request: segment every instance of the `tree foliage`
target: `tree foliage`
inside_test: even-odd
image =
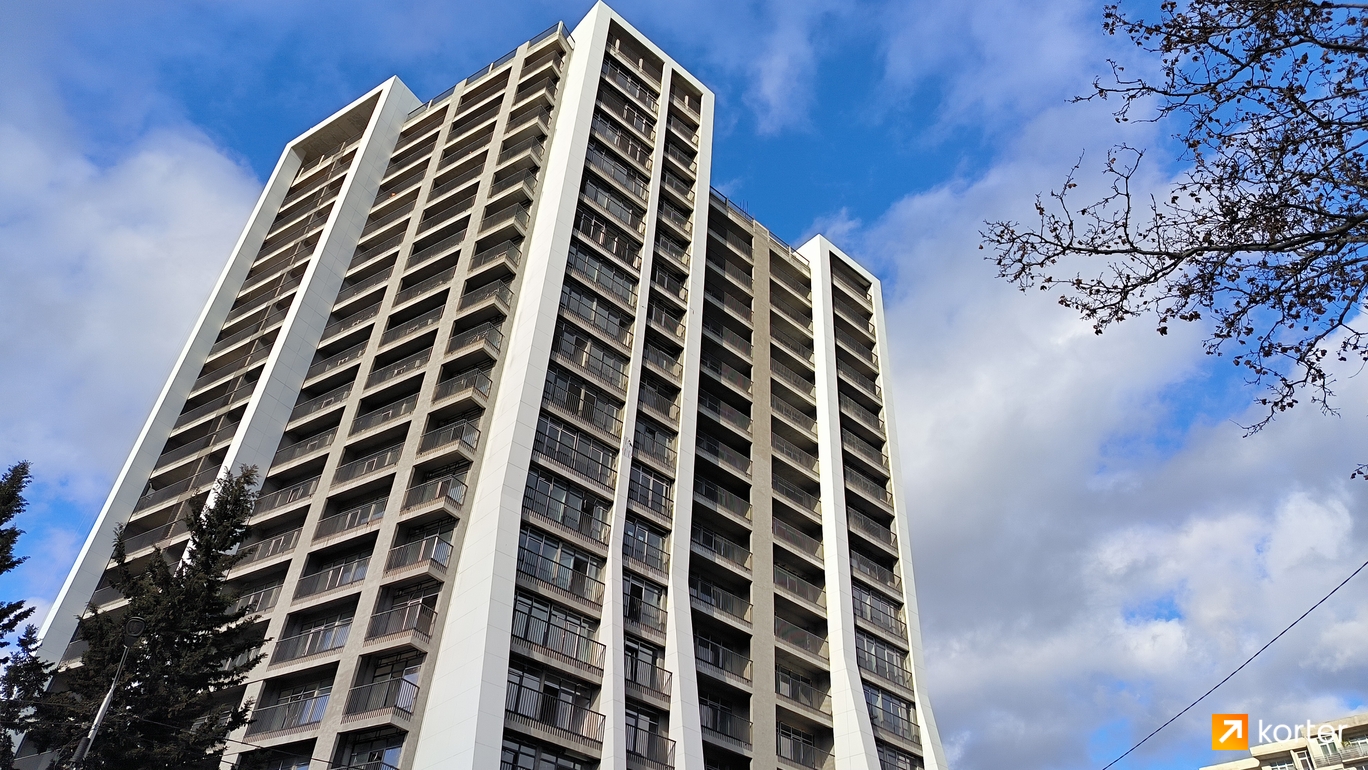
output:
[[[124,648],[124,618],[136,616],[145,619],[147,628],[132,648],[113,703],[83,767],[92,770],[217,770],[228,733],[247,724],[251,703],[239,703],[238,688],[261,656],[255,651],[263,642],[254,632],[250,608],[236,609],[234,597],[226,588],[226,574],[244,556],[237,551],[248,534],[247,523],[254,505],[255,469],[244,468],[240,473],[218,480],[211,503],[192,510],[184,519],[191,535],[185,555],[178,561],[157,549],[144,570],[138,572],[126,560],[123,531],[119,531],[114,552],[115,576],[112,583],[129,601],[118,617],[96,610],[82,620],[77,633],[90,644],[79,665],[62,674],[59,686],[39,699],[30,736],[41,751],[55,750],[63,760],[71,756],[111,683]]]
[[[31,480],[29,462],[19,462],[9,468],[0,479],[0,574],[7,573],[26,561],[28,557],[16,557],[14,551],[18,538],[24,533],[11,523],[15,517],[23,513],[28,505],[22,493]],[[34,607],[26,607],[22,600],[0,602],[0,649],[10,646],[9,638],[34,612]],[[0,664],[7,663],[8,657],[0,658]]]
[[[1368,333],[1362,315],[1368,283],[1368,159],[1364,152],[1368,129],[1368,6],[1350,3],[1279,0],[1165,0],[1154,23],[1132,18],[1114,4],[1105,10],[1104,29],[1127,37],[1161,64],[1156,78],[1133,77],[1114,62],[1110,78],[1096,80],[1091,98],[1118,99],[1117,120],[1157,120],[1176,126],[1189,167],[1163,196],[1146,196],[1132,188],[1144,152],[1125,146],[1112,149],[1105,167],[1109,192],[1079,206],[1076,166],[1059,190],[1036,200],[1037,219],[1027,224],[1010,221],[989,222],[983,235],[1002,276],[1022,289],[1059,290],[1059,303],[1080,312],[1099,333],[1128,318],[1152,313],[1162,335],[1177,321],[1209,323],[1206,353],[1228,356],[1266,391],[1259,401],[1268,408],[1252,431],[1305,398],[1331,412],[1336,362],[1368,362]]]

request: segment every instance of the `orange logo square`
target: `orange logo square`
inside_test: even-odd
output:
[[[1249,750],[1248,714],[1213,714],[1211,724],[1211,745],[1213,750]]]

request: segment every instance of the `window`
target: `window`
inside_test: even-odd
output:
[[[563,756],[558,749],[538,745],[519,740],[504,739],[503,743],[501,769],[506,770],[588,770],[583,762]]]
[[[615,217],[632,228],[639,229],[642,222],[642,214],[640,209],[618,196],[604,185],[596,184],[592,177],[586,177],[583,188],[584,195],[605,209]]]
[[[596,284],[628,304],[635,305],[636,297],[637,281],[630,273],[602,259],[587,249],[580,246],[578,242],[572,242],[568,255],[568,264],[581,272]]]
[[[544,401],[558,406],[583,418],[599,428],[615,435],[620,435],[622,430],[621,405],[609,399],[583,379],[553,364],[548,370],[544,396]]]
[[[668,562],[668,555],[666,548],[667,533],[658,530],[637,519],[628,517],[625,522],[623,552],[629,557],[662,571],[666,570]]]
[[[919,770],[923,766],[920,760],[912,755],[889,746],[882,744],[877,744],[877,753],[880,765],[880,770]]]
[[[624,618],[660,630],[664,630],[664,604],[665,588],[645,579],[629,573],[625,573],[623,579],[624,607]]]
[[[628,362],[626,358],[609,350],[585,333],[568,324],[562,323],[558,332],[555,350],[558,354],[570,359],[593,375],[621,388],[625,388],[627,380]]]
[[[583,320],[617,342],[625,343],[630,339],[632,320],[612,305],[574,283],[566,282],[562,287],[561,307],[570,313]]]
[[[582,647],[587,649],[587,643],[595,628],[594,622],[589,618],[561,608],[542,599],[520,593],[515,596],[513,635],[537,645],[561,651],[581,659],[575,652]],[[574,649],[566,649],[568,645]]]
[[[856,630],[856,647],[857,665],[862,668],[888,679],[911,687],[911,677],[905,667],[907,652]]]
[[[590,437],[560,420],[543,415],[539,420],[537,433],[534,439],[534,450],[563,464],[606,486],[612,486],[615,473],[616,449]]]
[[[603,564],[594,556],[583,553],[554,537],[532,530],[523,529],[520,534],[520,549],[528,558],[559,567],[561,571],[569,571],[581,574],[597,580]],[[523,571],[533,571],[531,568]]]
[[[628,499],[669,517],[672,501],[672,480],[638,464],[632,463]]]
[[[675,433],[644,419],[639,419],[636,426],[635,437],[635,445],[637,449],[667,464],[673,464],[676,458],[674,447],[676,437]]]
[[[909,739],[917,739],[916,729],[912,721],[913,708],[911,703],[884,690],[865,684],[864,691],[872,722],[875,726]]]
[[[577,487],[542,469],[534,468],[529,473],[523,505],[527,509],[577,531],[588,533],[601,540],[607,539],[599,534],[606,529],[610,506],[607,502]]]
[[[387,770],[398,767],[405,736],[403,732],[392,729],[359,733],[349,739],[341,752],[341,767],[350,768],[364,768],[368,770]]]

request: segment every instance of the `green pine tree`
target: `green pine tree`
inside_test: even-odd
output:
[[[6,574],[28,559],[14,556],[14,548],[19,537],[23,532],[11,524],[12,520],[24,511],[27,505],[22,492],[31,481],[29,462],[19,462],[9,468],[0,479],[0,575]],[[34,612],[34,607],[28,607],[21,601],[0,602],[0,649],[10,646],[9,638]],[[0,657],[0,664],[8,663],[8,657]]]
[[[13,770],[15,747],[10,736],[24,733],[32,728],[35,722],[35,711],[32,706],[42,697],[51,678],[54,666],[36,655],[39,642],[36,628],[29,624],[17,640],[17,652],[8,658],[8,663],[0,677],[0,732],[0,770]]]
[[[244,556],[236,552],[248,534],[247,524],[255,502],[256,469],[247,467],[218,481],[212,503],[193,510],[185,519],[191,535],[186,555],[178,564],[169,564],[158,549],[146,570],[135,574],[126,562],[122,530],[117,536],[114,556],[116,575],[112,583],[129,601],[117,618],[97,611],[81,621],[78,634],[90,644],[79,666],[62,675],[62,689],[39,698],[36,722],[28,734],[40,750],[55,750],[63,763],[71,756],[111,683],[124,648],[124,619],[138,616],[146,621],[145,631],[131,649],[115,699],[81,770],[219,770],[227,734],[249,722],[250,703],[239,703],[237,690],[262,656],[254,651],[263,643],[254,631],[249,609],[234,609],[235,601],[226,586],[226,573]]]

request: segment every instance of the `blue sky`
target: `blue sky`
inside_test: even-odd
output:
[[[1365,455],[1364,382],[1344,373],[1340,418],[1298,409],[1255,438],[1240,438],[1252,391],[1197,348],[1202,329],[1187,328],[1160,339],[1143,319],[1100,337],[1041,293],[1019,294],[997,280],[977,247],[983,219],[1028,216],[1033,194],[1050,188],[1085,150],[1085,192],[1104,149],[1122,140],[1156,149],[1141,182],[1160,190],[1176,170],[1161,128],[1116,125],[1102,104],[1068,105],[1112,56],[1148,67],[1100,29],[1101,4],[1071,0],[624,2],[615,7],[719,94],[713,182],[792,244],[821,229],[884,277],[894,351],[884,387],[895,397],[913,531],[930,694],[953,767],[1097,768],[1216,681],[1364,559],[1363,487],[1346,476]],[[421,96],[432,96],[558,19],[574,24],[588,3],[407,2],[131,2],[8,4],[0,28],[0,267],[0,411],[0,462],[31,458],[38,478],[20,549],[34,558],[0,582],[0,596],[52,600],[283,143],[393,73]],[[1207,715],[1216,710],[1287,722],[1334,717],[1364,707],[1368,585],[1353,584],[1237,679],[1120,766],[1183,769],[1222,760],[1207,749]]]

